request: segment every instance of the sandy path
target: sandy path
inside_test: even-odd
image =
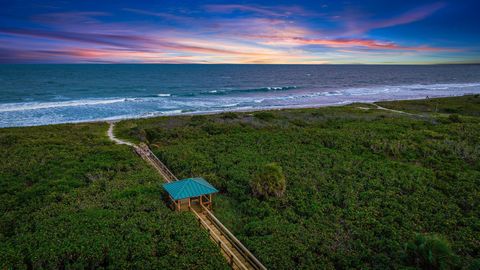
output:
[[[108,122],[109,124],[109,128],[107,132],[109,139],[117,144],[121,144],[128,145],[133,147],[134,145],[135,144],[125,141],[124,141],[115,137],[115,135],[113,133],[113,129],[115,125],[115,122]]]
[[[370,103],[375,106],[375,108],[363,107],[356,107],[359,109],[366,110],[375,109],[387,111],[402,114],[411,116],[422,117],[426,117],[423,115],[410,113],[403,111],[390,109],[380,106],[379,105],[375,103]]]
[[[397,113],[409,115],[414,116],[420,116],[422,115],[414,114],[402,111],[390,109],[380,106],[374,103],[371,103],[376,106],[376,109],[388,111]]]

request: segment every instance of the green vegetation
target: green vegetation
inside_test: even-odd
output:
[[[209,239],[206,232],[200,228],[191,213],[176,213],[167,208],[161,198],[161,180],[154,171],[127,146],[113,145],[106,137],[107,124],[78,124],[23,128],[0,129],[0,269],[91,269],[95,268],[122,269],[222,269],[228,268],[218,249]]]
[[[234,119],[238,118],[238,115],[234,112],[225,112],[221,114],[221,117],[224,119]]]
[[[264,121],[270,121],[274,119],[275,118],[275,114],[271,113],[273,112],[265,111],[255,112],[254,115],[255,117]]]
[[[407,259],[410,264],[422,269],[451,269],[455,265],[454,261],[455,257],[448,242],[444,239],[438,236],[434,235],[422,235],[418,234],[414,241],[408,244],[406,248],[407,254]]]
[[[217,216],[270,269],[330,269],[334,268],[393,269],[424,267],[441,262],[446,268],[476,268],[480,254],[480,120],[480,105],[478,96],[465,97],[414,101],[384,102],[381,106],[426,115],[419,117],[375,109],[367,104],[353,104],[348,106],[312,109],[285,110],[255,113],[238,113],[236,119],[217,115],[188,117],[165,117],[121,122],[117,127],[123,137],[138,141],[146,141],[161,159],[180,177],[203,176],[222,191],[216,198],[214,208]],[[262,166],[272,162],[281,166],[286,179],[286,190],[283,196],[262,198],[252,196],[250,183]],[[430,249],[436,257],[447,253],[450,259],[426,260],[424,256]],[[449,243],[430,239],[418,240],[418,235],[436,235]]]
[[[254,196],[264,197],[275,196],[280,197],[284,194],[286,187],[286,181],[282,169],[278,164],[274,163],[269,163],[262,167],[260,171],[254,176],[250,184]]]
[[[477,95],[468,95],[460,97],[442,98],[433,98],[425,100],[396,101],[384,102],[377,103],[381,106],[387,107],[391,109],[406,111],[410,112],[431,113],[436,113],[457,114],[475,116],[480,116],[480,95],[476,94]]]

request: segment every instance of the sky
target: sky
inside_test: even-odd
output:
[[[345,1],[193,1],[167,0],[163,1],[81,0],[29,0],[0,1],[0,63],[188,63],[289,64],[430,64],[453,63],[480,63],[480,1],[387,1],[383,0]]]

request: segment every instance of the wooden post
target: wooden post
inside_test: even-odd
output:
[[[180,200],[177,200],[178,211],[179,209],[179,212],[181,208],[180,201]]]
[[[201,195],[200,198],[200,208],[203,204],[203,200],[202,202],[203,195]]]
[[[212,205],[212,196],[213,195],[209,194],[209,206],[211,211],[212,209],[213,206]]]
[[[191,198],[188,198],[188,205],[190,209],[191,206]]]

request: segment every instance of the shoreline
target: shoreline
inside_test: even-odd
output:
[[[167,114],[151,115],[152,116],[145,115],[134,117],[119,118],[115,119],[114,117],[101,119],[85,120],[58,123],[34,125],[16,126],[0,127],[0,129],[20,128],[37,127],[58,125],[81,124],[111,123],[115,123],[123,121],[132,120],[147,119],[163,117],[176,117],[198,115],[214,115],[228,112],[241,113],[284,110],[293,109],[311,109],[333,107],[337,107],[346,106],[357,103],[360,104],[374,104],[378,102],[392,102],[397,101],[420,100],[457,97],[475,95],[475,93],[469,93],[469,94],[437,96],[433,97],[424,97],[401,99],[387,99],[364,102],[352,102],[348,101],[341,103],[324,105],[324,104],[313,105],[313,104],[304,105],[284,106],[265,108],[238,109],[210,111],[188,112]]]

